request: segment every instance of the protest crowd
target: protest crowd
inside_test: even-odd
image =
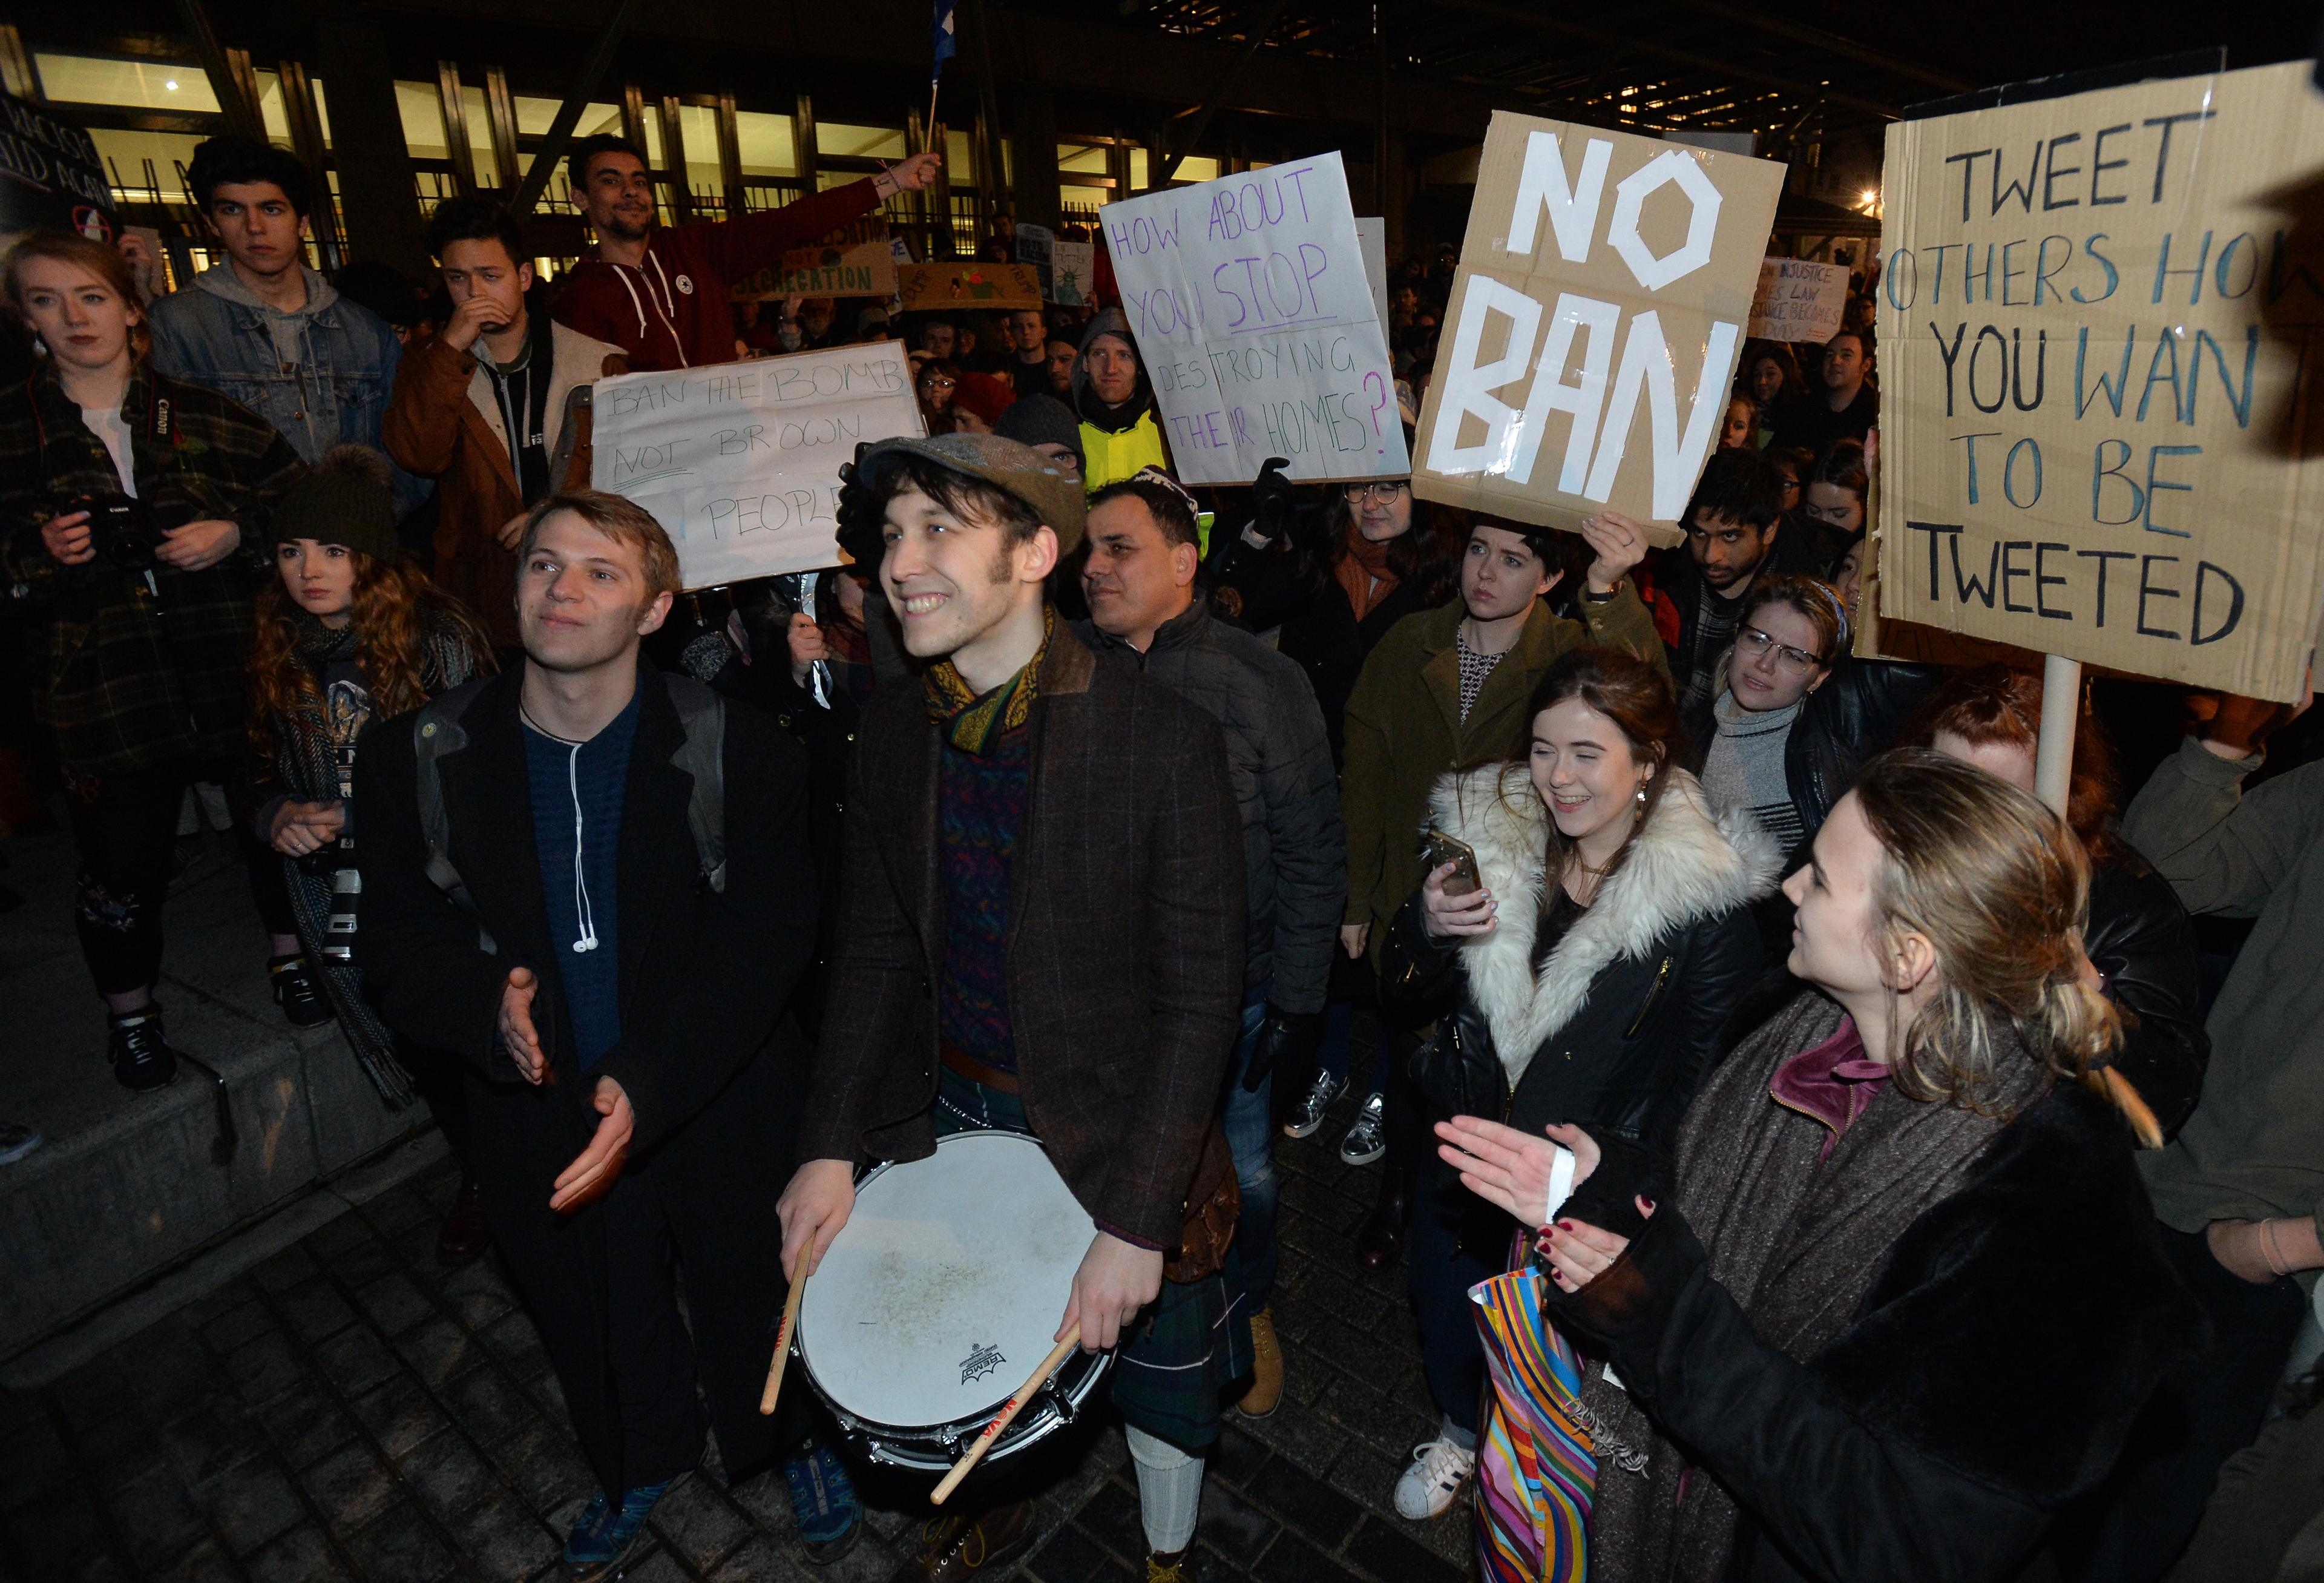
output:
[[[1485,1578],[2260,1578],[2317,1531],[2319,1187],[2324,1187],[2324,767],[2305,708],[2132,680],[2083,686],[2064,814],[2035,798],[2041,671],[1861,656],[1882,433],[1877,259],[1856,264],[1840,329],[1817,343],[1748,339],[1672,545],[1612,508],[1567,532],[1421,496],[1409,475],[1304,482],[1277,457],[1236,485],[1192,482],[1101,235],[1084,301],[1001,310],[799,296],[730,304],[732,283],[934,179],[934,155],[733,222],[660,223],[642,151],[603,134],[576,141],[559,174],[594,240],[580,265],[540,280],[516,219],[488,195],[447,198],[429,220],[429,280],[306,261],[312,178],[286,151],[223,135],[189,172],[220,262],[150,299],[120,247],[59,231],[24,236],[4,264],[11,366],[0,387],[0,576],[14,763],[78,855],[70,894],[0,893],[0,905],[69,911],[96,995],[85,1041],[135,1097],[208,1068],[155,995],[181,823],[223,790],[283,1018],[337,1023],[383,1100],[425,1106],[463,1169],[438,1256],[499,1259],[539,1328],[597,1490],[562,1552],[572,1578],[617,1577],[657,1504],[716,1446],[728,1476],[779,1466],[809,1558],[836,1562],[862,1532],[862,1436],[798,1379],[762,1413],[770,1348],[794,1289],[837,1264],[890,1162],[993,1134],[1033,1135],[1093,1230],[1054,1338],[1111,1365],[1091,1401],[1126,1429],[1153,1583],[1194,1578],[1206,1458],[1232,1418],[1276,1412],[1287,1387],[1273,1318],[1280,1141],[1319,1134],[1378,1184],[1356,1256],[1404,1273],[1438,1422],[1394,1491],[1413,1523],[1471,1502]],[[833,563],[807,574],[688,588],[668,523],[592,481],[599,381],[852,347],[899,352],[922,431],[854,447],[839,477]],[[1000,1578],[1041,1535],[1034,1496],[996,1457],[929,1521],[902,1578]],[[1457,252],[1451,246],[1388,263],[1383,330],[1407,457],[1453,339]],[[0,1159],[42,1147],[0,1103]]]

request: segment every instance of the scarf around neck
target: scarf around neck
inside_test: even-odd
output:
[[[982,695],[975,694],[948,656],[929,666],[925,674],[929,717],[942,727],[946,739],[954,748],[981,756],[989,755],[1006,735],[1026,726],[1038,692],[1038,677],[1056,630],[1054,606],[1045,609],[1041,644],[1028,663],[1001,685]]]
[[[1375,542],[1366,539],[1352,522],[1345,529],[1345,551],[1334,568],[1340,585],[1346,593],[1357,621],[1360,623],[1393,592],[1400,580],[1389,566],[1389,554],[1395,540]]]

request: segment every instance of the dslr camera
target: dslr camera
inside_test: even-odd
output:
[[[157,514],[148,503],[119,492],[78,496],[67,503],[61,514],[86,511],[97,564],[128,573],[150,572],[155,563],[155,554],[168,528],[180,525],[177,513]]]

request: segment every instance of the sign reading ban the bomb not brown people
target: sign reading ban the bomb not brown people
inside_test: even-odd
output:
[[[1878,331],[1883,443],[1878,587],[1881,616],[2148,675],[2283,700],[2301,685],[2323,597],[2324,474],[2318,460],[2317,327],[2324,321],[2324,252],[2317,196],[2324,185],[2324,108],[2296,63],[2112,88],[1892,125],[1888,133]]]
[[[1423,415],[1413,479],[1421,496],[1509,519],[1569,530],[1608,507],[1645,523],[1655,543],[1677,542],[1680,517],[1722,419],[1784,171],[1783,164],[1496,111],[1490,125],[1434,378]]]

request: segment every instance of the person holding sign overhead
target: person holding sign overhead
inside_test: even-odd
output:
[[[729,304],[731,282],[779,266],[785,250],[809,244],[899,192],[926,190],[936,181],[941,156],[932,152],[913,154],[872,178],[812,195],[783,207],[726,221],[669,227],[658,225],[652,178],[641,152],[622,137],[602,134],[576,140],[567,159],[571,199],[595,234],[594,253],[566,275],[554,313],[558,322],[621,348],[635,371],[649,372],[727,363],[738,356]]]

